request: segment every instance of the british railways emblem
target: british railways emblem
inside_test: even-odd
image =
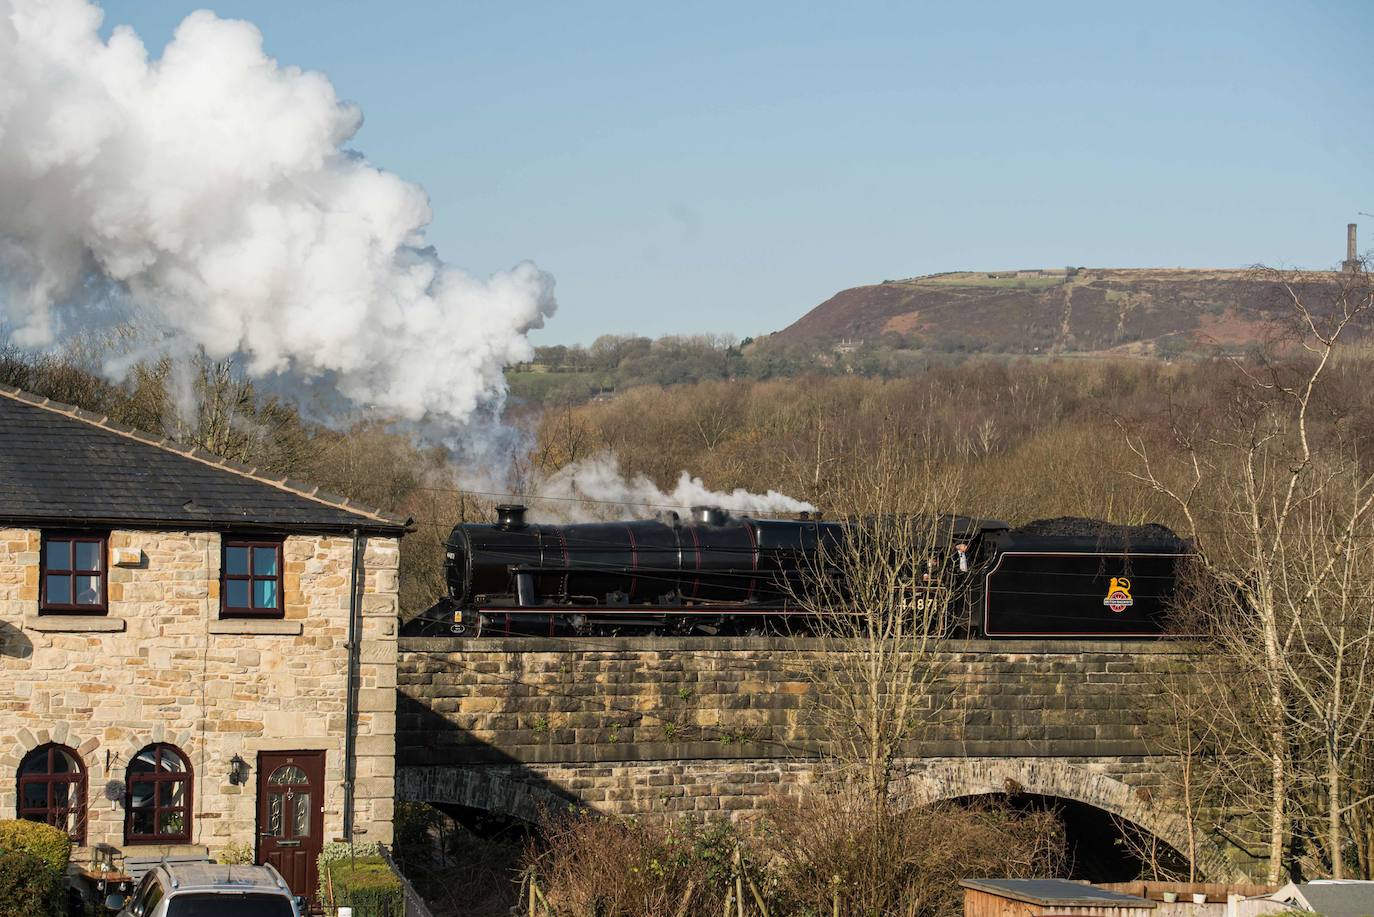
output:
[[[1121,613],[1133,605],[1133,598],[1131,594],[1131,584],[1129,579],[1124,577],[1112,577],[1107,596],[1103,599],[1103,604],[1116,613]]]

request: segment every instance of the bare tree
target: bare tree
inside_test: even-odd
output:
[[[1374,479],[1362,470],[1332,413],[1339,407],[1326,402],[1324,386],[1335,365],[1341,340],[1374,304],[1374,297],[1367,283],[1340,284],[1332,303],[1319,308],[1307,301],[1299,278],[1270,276],[1284,293],[1293,333],[1288,346],[1256,361],[1232,360],[1233,381],[1222,388],[1224,415],[1214,424],[1174,423],[1179,465],[1165,468],[1138,437],[1129,442],[1140,464],[1136,478],[1173,501],[1201,550],[1201,564],[1213,587],[1205,597],[1210,615],[1209,648],[1227,663],[1215,697],[1217,715],[1227,720],[1234,786],[1246,786],[1265,797],[1269,882],[1278,883],[1288,863],[1293,814],[1289,801],[1296,789],[1295,730],[1306,729],[1306,718],[1294,716],[1294,701],[1302,695],[1294,674],[1305,667],[1304,637],[1316,621],[1323,594],[1341,575],[1342,558],[1351,550],[1374,505]],[[1337,486],[1351,488],[1340,513],[1329,517],[1332,490]],[[1323,541],[1323,552],[1313,556],[1313,537]]]
[[[1347,779],[1355,763],[1369,754],[1374,720],[1374,546],[1374,533],[1366,506],[1368,483],[1349,467],[1328,484],[1327,500],[1304,508],[1295,530],[1290,592],[1297,593],[1304,605],[1291,610],[1291,650],[1283,656],[1285,677],[1291,688],[1289,710],[1295,744],[1308,752],[1296,756],[1296,777],[1322,789],[1315,794],[1324,801],[1312,833],[1325,852],[1324,863],[1332,878],[1346,878],[1345,850],[1356,838],[1346,825],[1350,813],[1374,805],[1374,798]]]
[[[1205,828],[1205,813],[1214,798],[1222,772],[1211,761],[1216,743],[1213,708],[1215,693],[1191,666],[1171,670],[1164,674],[1160,692],[1167,705],[1164,722],[1155,751],[1176,761],[1178,766],[1167,772],[1175,798],[1181,802],[1186,826],[1186,848],[1183,852],[1187,863],[1187,882],[1198,882],[1199,839]],[[1149,865],[1158,860],[1141,859]]]
[[[877,824],[887,814],[896,767],[907,744],[916,739],[932,713],[942,668],[938,648],[950,631],[963,582],[954,548],[960,534],[957,519],[940,513],[958,502],[958,472],[916,457],[911,445],[894,437],[883,443],[857,481],[848,503],[855,513],[843,535],[822,547],[795,587],[793,601],[808,613],[819,633],[820,650],[802,655],[817,686],[817,711],[838,775],[860,785]]]

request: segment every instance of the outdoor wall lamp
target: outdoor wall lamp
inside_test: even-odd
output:
[[[230,765],[229,780],[231,784],[236,786],[246,784],[248,777],[249,767],[247,762],[235,752],[230,761]]]

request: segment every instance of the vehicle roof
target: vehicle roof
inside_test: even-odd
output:
[[[284,881],[276,871],[268,866],[202,863],[164,864],[154,867],[168,875],[175,891],[202,891],[219,889],[248,890],[278,892],[289,896],[289,891]]]

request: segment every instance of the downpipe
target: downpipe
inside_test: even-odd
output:
[[[360,655],[360,639],[358,624],[358,616],[360,603],[361,541],[358,528],[352,531],[352,559],[350,583],[348,636],[346,646],[348,653],[347,666],[345,727],[343,829],[344,840],[351,844],[354,840],[354,787],[356,776],[356,760],[355,749],[358,663]]]

